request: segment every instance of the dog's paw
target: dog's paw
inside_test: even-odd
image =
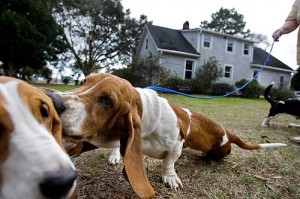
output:
[[[270,122],[271,118],[269,117],[267,118],[265,118],[262,123],[261,126],[262,127],[266,127],[270,126]]]
[[[118,164],[120,161],[120,155],[119,148],[115,148],[117,149],[113,149],[112,153],[110,154],[112,155],[110,155],[108,160],[109,164],[114,165]]]
[[[178,189],[183,187],[183,185],[181,181],[176,174],[175,175],[169,176],[164,175],[162,176],[162,180],[165,185],[173,190],[177,191]]]
[[[269,124],[262,124],[261,127],[269,127],[271,125]]]

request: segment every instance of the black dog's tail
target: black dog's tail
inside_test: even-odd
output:
[[[275,102],[272,98],[271,100],[270,93],[270,91],[274,83],[273,83],[268,86],[267,87],[264,92],[264,96],[265,100],[266,100],[272,105],[276,103],[276,100]]]

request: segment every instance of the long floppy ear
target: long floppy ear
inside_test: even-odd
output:
[[[125,123],[126,129],[121,133],[120,140],[120,146],[121,144],[120,150],[121,154],[124,158],[124,166],[123,173],[131,185],[136,194],[141,198],[154,198],[155,192],[152,187],[146,175],[144,167],[142,154],[141,143],[141,124],[140,119],[137,113],[129,110],[125,117]]]
[[[64,150],[66,149],[63,147],[62,138],[62,123],[56,112],[53,113],[52,127],[51,132],[57,142],[63,149]]]
[[[76,145],[72,148],[68,150],[67,151],[68,155],[71,156],[77,156],[85,152],[99,148],[94,145],[84,141],[82,141],[76,144],[73,145]]]

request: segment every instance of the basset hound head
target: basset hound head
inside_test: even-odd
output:
[[[80,88],[66,92],[51,92],[48,94],[52,99],[63,123],[63,139],[68,143],[81,144],[83,140],[99,147],[114,147],[120,145],[120,150],[121,154],[124,158],[124,174],[139,197],[144,198],[150,198],[154,196],[154,191],[148,180],[144,169],[141,146],[141,126],[142,104],[140,96],[131,84],[127,81],[110,74],[95,74],[87,77],[85,83]]]
[[[22,198],[39,199],[53,198],[62,199],[68,199],[72,194],[76,185],[76,172],[73,164],[68,156],[65,152],[62,146],[62,127],[61,122],[50,98],[41,91],[20,80],[8,77],[0,76],[0,199],[18,199]]]

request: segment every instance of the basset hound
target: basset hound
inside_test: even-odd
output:
[[[62,147],[62,127],[61,122],[50,98],[41,91],[23,81],[13,78],[2,76],[0,78],[0,177],[0,198],[3,199],[65,199],[70,198],[75,189],[76,183],[76,171],[74,165]]]
[[[63,137],[70,142],[77,142],[86,141],[98,147],[120,147],[120,150],[114,149],[109,161],[112,163],[117,163],[119,159],[119,150],[123,156],[124,166],[124,173],[129,182],[134,190],[140,198],[151,198],[155,196],[155,192],[148,180],[144,170],[142,154],[155,158],[162,159],[162,180],[166,185],[175,190],[182,186],[182,183],[175,171],[174,165],[176,161],[180,156],[183,150],[198,155],[205,155],[214,159],[222,159],[231,152],[231,143],[237,144],[241,148],[249,150],[265,148],[286,146],[286,144],[279,143],[259,144],[250,144],[243,141],[236,135],[202,114],[178,106],[157,95],[155,91],[149,89],[135,88],[126,80],[113,75],[105,74],[96,74],[88,76],[84,85],[77,89],[66,92],[55,92],[50,95],[59,114],[63,124]]]

